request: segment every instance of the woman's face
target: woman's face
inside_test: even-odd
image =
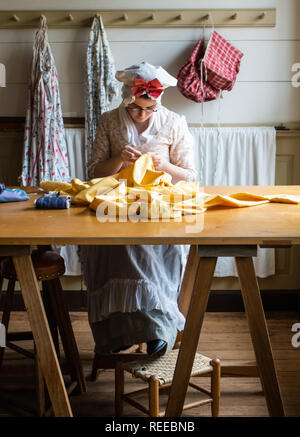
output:
[[[131,117],[133,121],[138,123],[142,123],[149,119],[156,108],[157,104],[154,100],[149,99],[145,98],[137,98],[134,102],[127,106],[127,110]]]

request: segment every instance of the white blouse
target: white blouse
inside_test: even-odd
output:
[[[161,106],[158,111],[152,114],[148,128],[139,135],[134,127],[134,123],[130,124],[128,120],[120,108],[102,114],[99,121],[97,132],[89,162],[88,173],[90,179],[96,177],[94,173],[96,165],[121,153],[122,149],[129,144],[137,148],[143,153],[154,152],[165,158],[169,162],[186,170],[186,181],[195,181],[197,177],[195,166],[193,143],[193,137],[189,131],[185,117],[177,114]],[[127,162],[122,165],[120,171],[133,163]]]

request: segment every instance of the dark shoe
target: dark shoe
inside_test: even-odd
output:
[[[164,354],[166,351],[167,344],[165,341],[161,340],[153,340],[148,342],[147,343],[147,354],[151,356],[159,356],[164,355]]]

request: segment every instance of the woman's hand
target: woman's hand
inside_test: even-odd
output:
[[[150,152],[155,169],[161,171],[165,171],[166,167],[167,167],[167,160],[156,153],[152,153]]]
[[[123,149],[120,155],[122,160],[122,161],[126,161],[133,162],[137,160],[142,154],[140,151],[133,147],[129,145],[126,145]]]

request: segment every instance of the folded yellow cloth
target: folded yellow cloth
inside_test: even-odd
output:
[[[171,175],[162,171],[156,171],[150,154],[146,153],[141,156],[131,165],[117,174],[84,182],[76,178],[72,180],[70,184],[52,181],[44,181],[39,184],[46,192],[59,190],[61,194],[70,194],[73,204],[89,205],[92,210],[96,211],[101,204],[102,214],[122,216],[138,215],[142,217],[152,218],[177,217],[183,214],[195,214],[204,212],[207,208],[215,206],[243,207],[259,205],[264,203],[273,202],[300,204],[300,197],[285,195],[268,195],[264,196],[248,193],[236,193],[228,195],[212,195],[205,193],[197,182],[191,182],[181,181],[173,185]]]

